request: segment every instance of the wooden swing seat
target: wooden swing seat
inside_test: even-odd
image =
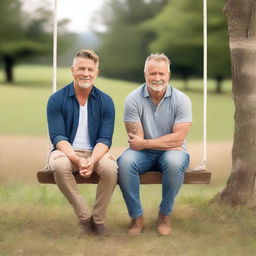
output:
[[[185,172],[184,184],[210,184],[211,176],[211,172],[204,169],[202,170],[193,171],[189,169]],[[160,172],[154,171],[150,171],[140,175],[140,183],[143,184],[162,184],[161,179],[162,176]],[[54,176],[51,170],[50,170],[46,168],[36,173],[37,174],[37,178],[39,183],[46,184],[56,184],[55,181]],[[82,177],[78,172],[73,174],[78,184],[85,184],[83,183],[92,184],[97,184],[99,179],[99,176],[95,173],[94,172],[90,178],[86,178]]]

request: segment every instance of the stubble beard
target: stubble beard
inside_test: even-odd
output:
[[[92,84],[90,83],[80,83],[78,84],[80,88],[85,89],[86,89],[90,88]]]
[[[151,83],[149,83],[150,88],[154,91],[156,92],[160,92],[161,91],[165,88],[166,84],[164,84],[158,85],[160,84],[156,85],[155,85]]]

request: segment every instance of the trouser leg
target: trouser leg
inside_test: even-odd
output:
[[[81,222],[89,218],[91,214],[88,206],[78,190],[78,186],[74,177],[72,173],[74,168],[69,160],[63,152],[56,150],[51,153],[49,160],[49,167],[54,173],[55,180],[57,185],[59,189],[73,207],[76,214]]]
[[[130,149],[128,149],[121,155],[117,161],[119,169],[119,185],[123,195],[129,214],[131,218],[136,218],[143,215],[143,211],[140,200],[140,174],[147,171],[152,167],[153,161],[150,157],[151,156],[145,152],[147,151],[137,151]]]
[[[99,176],[99,182],[97,186],[97,189],[95,203],[93,209],[93,218],[95,223],[99,224],[103,224],[105,220],[106,216],[107,207],[109,203],[114,190],[117,183],[117,173],[118,169],[116,161],[110,153],[106,153],[100,160],[96,165],[94,170]]]
[[[160,206],[160,211],[163,215],[168,216],[172,212],[175,199],[176,196],[183,183],[184,179],[184,171],[188,168],[189,162],[189,154],[184,151],[167,151],[162,154],[158,160],[157,164],[158,168],[162,171],[162,200]]]

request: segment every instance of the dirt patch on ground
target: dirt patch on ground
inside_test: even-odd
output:
[[[47,162],[47,154],[49,147],[47,138],[40,137],[20,136],[0,136],[1,145],[0,150],[0,184],[8,184],[18,182],[36,183],[36,172],[44,167]],[[225,141],[223,142],[212,142],[207,145],[208,156],[207,167],[212,173],[212,183],[217,183],[222,181],[228,177],[231,170],[231,155],[232,141]],[[192,168],[199,164],[201,160],[202,150],[202,143],[191,143],[187,146],[191,156],[191,163],[190,165]],[[122,153],[125,147],[112,147],[111,152],[117,157]]]

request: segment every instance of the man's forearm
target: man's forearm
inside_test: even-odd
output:
[[[145,144],[148,149],[164,150],[181,149],[182,146],[188,133],[190,128],[191,128],[192,123],[179,123],[181,124],[176,124],[173,128],[173,133],[168,134],[162,136],[158,138],[152,139],[147,140]]]
[[[76,155],[74,150],[71,144],[67,141],[60,141],[56,144],[56,148],[65,154],[74,165],[79,166],[79,157],[77,156]]]
[[[141,122],[125,122],[125,126],[128,136],[130,132],[131,134],[141,136],[139,137],[144,138],[144,133],[143,128]]]
[[[181,148],[184,142],[184,138],[182,138],[178,136],[175,134],[167,134],[169,135],[165,135],[158,138],[145,140],[145,149],[165,150],[170,150],[178,148]]]
[[[95,163],[99,161],[104,155],[104,154],[108,152],[109,148],[108,146],[103,143],[99,142],[101,143],[97,143],[94,148],[92,153],[91,158],[94,162]]]

